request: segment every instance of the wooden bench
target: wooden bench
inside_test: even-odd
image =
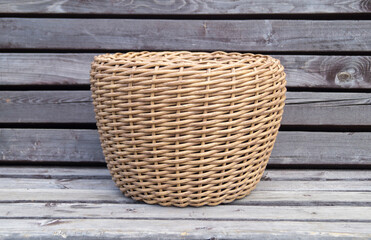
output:
[[[275,4],[265,0],[211,1],[90,1],[23,1],[5,0],[0,3],[0,239],[356,239],[371,239],[371,110],[371,40],[370,1],[358,0],[343,1],[336,4],[329,0],[321,1],[317,5],[291,0],[279,1]],[[176,208],[147,205],[124,197],[114,184],[105,165],[96,128],[89,88],[89,69],[93,56],[101,53],[132,50],[178,50],[211,51],[216,50],[265,53],[278,57],[286,68],[288,85],[287,102],[280,132],[265,175],[251,195],[235,202],[215,207],[189,208]]]

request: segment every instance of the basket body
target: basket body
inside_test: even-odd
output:
[[[92,64],[91,75],[91,88],[100,138],[107,165],[116,184],[125,195],[147,203],[182,207],[189,206],[215,205],[232,201],[246,196],[256,187],[265,169],[274,144],[282,116],[285,97],[285,74],[279,61],[269,56],[248,54],[217,52],[208,53],[178,51],[174,52],[135,52],[111,54],[96,56]]]

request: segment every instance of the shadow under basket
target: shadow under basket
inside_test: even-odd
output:
[[[267,165],[276,137],[282,116],[285,98],[285,74],[279,61],[269,56],[249,54],[217,52],[212,53],[179,51],[111,53],[94,57],[91,70],[91,88],[100,140],[108,167],[115,183],[126,196],[152,204],[183,207],[188,206],[216,205],[233,201],[245,197],[256,187]]]

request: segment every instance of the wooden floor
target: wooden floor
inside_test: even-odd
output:
[[[17,167],[0,167],[0,239],[23,239],[27,237],[34,239],[44,238],[49,239],[84,239],[88,237],[99,239],[258,239],[338,239],[371,238],[371,171],[355,170],[268,170],[256,189],[250,196],[232,203],[215,207],[187,208],[165,207],[144,204],[127,198],[117,189],[105,168],[49,167]]]

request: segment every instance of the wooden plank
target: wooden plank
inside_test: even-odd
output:
[[[323,132],[284,132],[280,131],[278,135],[269,163],[273,164],[284,165],[296,164],[300,165],[321,164],[336,165],[340,164],[356,166],[359,165],[370,165],[371,155],[370,145],[371,141],[371,134],[366,132],[348,133],[341,133],[333,132],[329,133]]]
[[[141,2],[135,1],[128,1],[122,2],[91,0],[87,2],[80,0],[50,0],[38,1],[34,0],[25,2],[20,0],[3,0],[0,4],[0,13],[29,13],[38,14],[42,13],[69,14],[117,14],[121,15],[146,14],[164,14],[179,15],[188,14],[192,15],[203,14],[262,14],[271,13],[269,14],[305,13],[355,13],[370,12],[371,8],[367,1],[358,0],[342,1],[335,4],[330,0],[299,1],[291,0],[281,0],[277,1],[261,0],[247,1],[243,0],[231,1],[223,1],[219,0],[215,1],[198,1],[194,0],[182,1],[159,1],[153,0]]]
[[[96,130],[51,129],[0,129],[0,161],[13,162],[104,162],[102,151],[100,147],[99,137]],[[371,157],[370,150],[371,134],[366,132],[348,133],[324,132],[287,132],[281,131],[278,135],[276,143],[270,159],[270,164],[283,165],[295,164],[300,165],[323,164],[330,165],[338,165],[342,164],[355,166],[370,165]]]
[[[123,204],[101,203],[57,203],[53,204],[37,203],[4,203],[0,205],[0,213],[7,213],[2,217],[6,219],[19,218],[38,218],[55,219],[72,218],[95,219],[147,219],[166,220],[170,219],[179,220],[183,219],[196,220],[215,220],[274,221],[332,221],[336,222],[343,221],[367,221],[371,222],[371,207],[343,206],[255,206],[221,205],[216,207],[190,208],[167,207],[166,210],[162,207],[157,205],[139,204]]]
[[[94,114],[90,91],[2,91],[0,94],[0,122],[7,123],[18,123],[22,122],[31,123],[95,123],[95,119]],[[284,125],[346,125],[367,126],[371,125],[371,106],[370,101],[371,97],[371,93],[337,93],[333,92],[329,93],[319,92],[288,92],[282,123]]]
[[[327,88],[371,88],[371,57],[365,56],[318,56],[310,55],[306,56],[294,55],[272,55],[280,60],[284,67],[287,75],[287,87],[304,87]]]
[[[52,54],[48,53],[47,54],[13,53],[0,53],[0,85],[76,85],[89,84],[89,80],[90,64],[93,60],[93,56],[97,54],[60,54],[56,53]]]
[[[371,237],[371,231],[369,227],[370,222],[315,222],[273,221],[213,221],[195,220],[191,221],[187,220],[143,220],[121,219],[0,219],[0,236],[9,239],[60,239],[64,238],[80,240],[88,238],[95,239],[136,239],[140,240],[157,239],[250,239],[265,239],[269,240],[278,239],[350,239],[366,239]]]
[[[98,189],[102,190],[111,189],[115,189],[116,187],[114,183],[111,179],[46,179],[21,178],[2,178],[0,184],[1,189],[7,188],[12,189],[89,189]],[[296,181],[260,181],[255,191],[329,191],[364,191],[371,192],[371,181],[361,181],[357,180],[345,181],[338,180],[330,181],[308,181],[298,180]]]
[[[52,179],[111,179],[108,169],[104,167],[62,167],[54,166],[51,168],[48,166],[3,166],[0,170],[0,178],[29,178]],[[263,180],[270,181],[288,181],[303,180],[308,181],[312,180],[317,181],[321,181],[342,180],[346,181],[351,180],[357,180],[362,181],[367,180],[371,180],[371,174],[369,171],[359,170],[317,170],[303,169],[299,170],[291,169],[269,169],[264,172]]]
[[[99,179],[111,179],[108,169],[105,167],[67,167],[53,166],[52,168],[49,166],[2,166],[0,169],[0,178],[24,178],[57,179],[92,179],[90,178]],[[351,171],[349,172],[344,172],[349,179],[364,179],[368,177],[362,173],[364,172],[356,171]],[[312,176],[319,174],[324,177],[326,175],[330,174],[326,172],[321,173],[313,173]],[[333,173],[339,177],[341,173],[337,174]],[[332,176],[336,178],[336,176],[330,175]]]
[[[66,19],[8,18],[1,18],[0,23],[3,33],[0,37],[0,49],[88,49],[135,50],[204,50],[249,51],[309,51],[318,51],[322,52],[335,51],[371,51],[371,32],[369,28],[371,21],[367,20],[362,21],[344,20],[340,21],[300,20],[185,20],[131,19]]]
[[[290,206],[333,206],[337,205],[346,206],[370,206],[371,202],[371,192],[355,192],[327,191],[310,191],[305,190],[299,191],[254,191],[248,196],[229,204],[238,205],[267,205]],[[17,189],[0,189],[0,203],[25,202],[33,202],[56,203],[64,202],[95,203],[135,203],[135,201],[125,196],[117,189],[107,189],[105,190],[99,189]]]
[[[105,162],[100,144],[97,130],[74,130],[52,129],[0,129],[0,147],[1,159],[2,161],[41,162]]]
[[[91,95],[90,91],[8,91],[0,92],[0,122],[41,122],[60,123],[64,122],[73,123],[84,123],[88,122],[93,123],[95,122],[93,107],[91,100]]]
[[[31,53],[0,53],[0,85],[85,85],[89,84],[89,78],[90,64],[93,60],[93,56],[99,54],[69,54]],[[287,87],[294,87],[338,88],[354,88],[371,89],[371,56],[318,56],[312,55],[308,56],[304,55],[272,55],[281,60],[287,74]]]
[[[287,97],[286,104],[282,121],[282,125],[371,125],[371,120],[370,116],[371,112],[371,105],[370,103],[371,93],[328,93],[306,92],[288,92]]]

